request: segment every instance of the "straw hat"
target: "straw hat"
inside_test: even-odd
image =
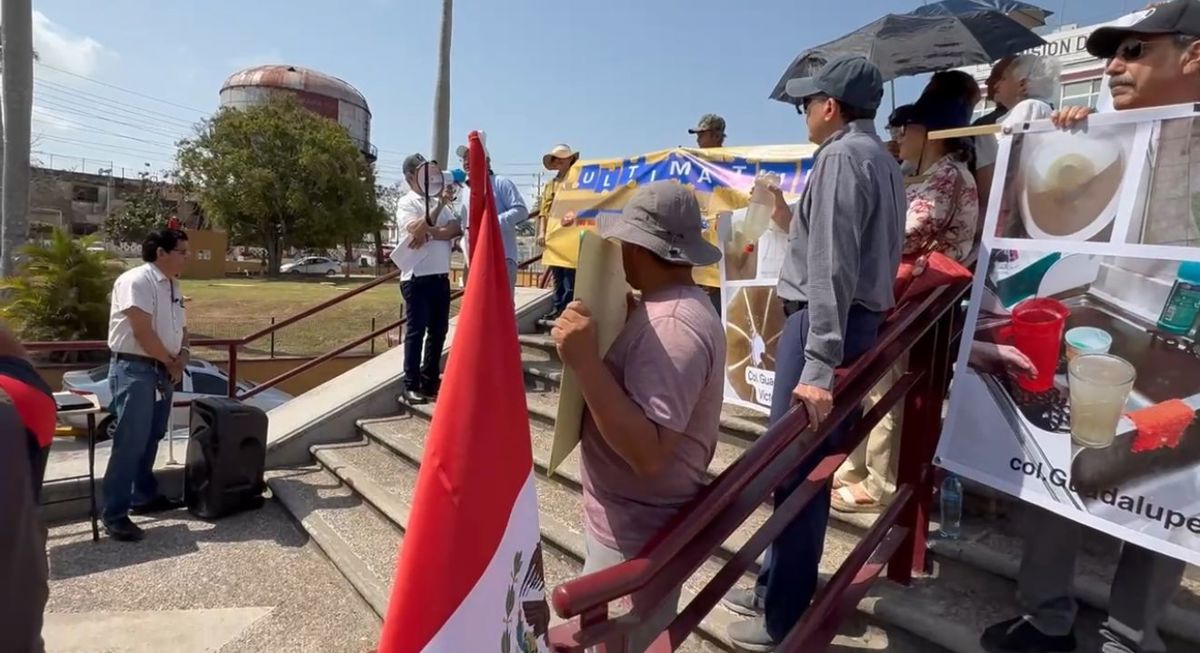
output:
[[[557,144],[542,157],[544,168],[551,169],[550,163],[552,159],[578,159],[579,153],[572,150],[572,148],[565,144]]]

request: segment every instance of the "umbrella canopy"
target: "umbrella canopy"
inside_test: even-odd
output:
[[[985,64],[1045,44],[1042,38],[1004,14],[993,10],[952,16],[887,15],[841,38],[803,52],[792,62],[771,93],[769,98],[790,103],[796,101],[787,94],[785,88],[788,80],[811,76],[828,61],[839,56],[854,55],[864,56],[879,68],[884,80],[977,64]]]
[[[1055,12],[1018,0],[941,0],[926,4],[910,13],[914,15],[929,16],[945,16],[965,14],[981,11],[997,11],[1006,15],[1029,29],[1045,26],[1047,18]]]

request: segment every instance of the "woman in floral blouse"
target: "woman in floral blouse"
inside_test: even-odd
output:
[[[897,110],[901,124],[894,126],[905,171],[918,177],[906,188],[907,209],[906,234],[903,253],[907,258],[937,251],[961,262],[966,260],[974,249],[980,225],[978,192],[974,177],[968,167],[971,141],[956,139],[928,140],[928,132],[967,126],[970,114],[968,106],[960,101],[927,93],[914,105]],[[832,506],[841,512],[876,512],[889,502],[895,491],[897,457],[895,444],[903,409],[898,406],[882,419],[863,443],[851,454],[835,476]],[[870,398],[872,402],[882,397],[907,369],[907,359],[900,359],[872,391]]]
[[[967,126],[969,117],[967,106],[926,96],[916,104],[907,124],[901,127],[900,147],[902,160],[913,163],[923,181],[909,185],[905,192],[908,205],[904,254],[909,256],[938,251],[962,263],[973,250],[980,225],[978,188],[968,166],[970,141],[961,139],[928,140],[928,132]]]

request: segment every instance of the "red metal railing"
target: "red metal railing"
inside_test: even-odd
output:
[[[837,376],[834,410],[824,426],[810,432],[805,410],[795,408],[765,433],[739,459],[712,482],[635,559],[561,584],[551,593],[557,615],[571,620],[551,630],[551,644],[555,651],[579,651],[596,645],[603,653],[626,652],[630,636],[658,635],[653,650],[676,650],[771,543],[818,492],[828,492],[830,478],[848,455],[890,409],[904,401],[897,496],[831,579],[814,598],[811,606],[777,651],[825,651],[844,617],[852,611],[886,564],[892,580],[907,584],[914,570],[922,571],[932,483],[932,460],[955,347],[961,335],[961,301],[968,286],[961,284],[941,289],[891,315],[875,348]],[[646,622],[649,614],[688,579],[773,492],[794,469],[820,455],[816,468],[665,628]],[[849,436],[829,451],[827,441],[834,428],[855,414],[871,390],[888,371],[910,351],[908,369],[879,402],[858,421]],[[609,618],[609,603],[637,593],[635,610],[618,618]]]
[[[192,339],[190,345],[194,347],[226,348],[228,356],[229,397],[245,400],[324,363],[350,350],[403,325],[407,319],[403,317],[317,357],[306,361],[297,366],[243,392],[239,392],[237,383],[238,357],[239,350],[286,327],[347,301],[356,296],[399,277],[401,272],[396,270],[375,279],[354,289],[304,310],[241,338],[227,339]],[[27,351],[89,351],[108,350],[107,341],[91,341],[59,342],[35,342],[23,343]],[[520,263],[517,268],[524,269],[538,262],[542,256],[538,254]],[[464,290],[458,289],[452,292],[451,301],[460,298]],[[187,406],[191,401],[178,401],[174,406]]]

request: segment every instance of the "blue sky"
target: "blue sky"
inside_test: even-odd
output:
[[[472,128],[486,129],[496,170],[514,177],[528,190],[540,168],[540,155],[554,143],[567,142],[590,158],[628,155],[692,142],[686,131],[703,112],[718,112],[727,118],[730,145],[806,141],[802,121],[790,106],[765,99],[786,66],[800,50],[831,40],[886,13],[910,11],[921,0],[847,0],[837,4],[837,13],[817,10],[830,4],[813,0],[610,0],[604,3],[552,2],[529,0],[456,0],[452,68],[452,133],[457,143]],[[262,63],[286,63],[313,68],[348,80],[367,96],[373,115],[373,140],[380,150],[380,178],[394,181],[404,154],[429,149],[440,7],[438,0],[357,0],[353,2],[189,0],[35,0],[35,44],[45,65],[35,66],[35,158],[55,167],[95,168],[110,162],[128,172],[147,163],[156,172],[170,165],[173,140],[188,133],[188,124],[215,110],[222,81],[237,69]],[[1142,7],[1141,0],[1044,0],[1066,23],[1091,24]],[[918,80],[901,80],[897,85],[900,102],[920,91]]]

